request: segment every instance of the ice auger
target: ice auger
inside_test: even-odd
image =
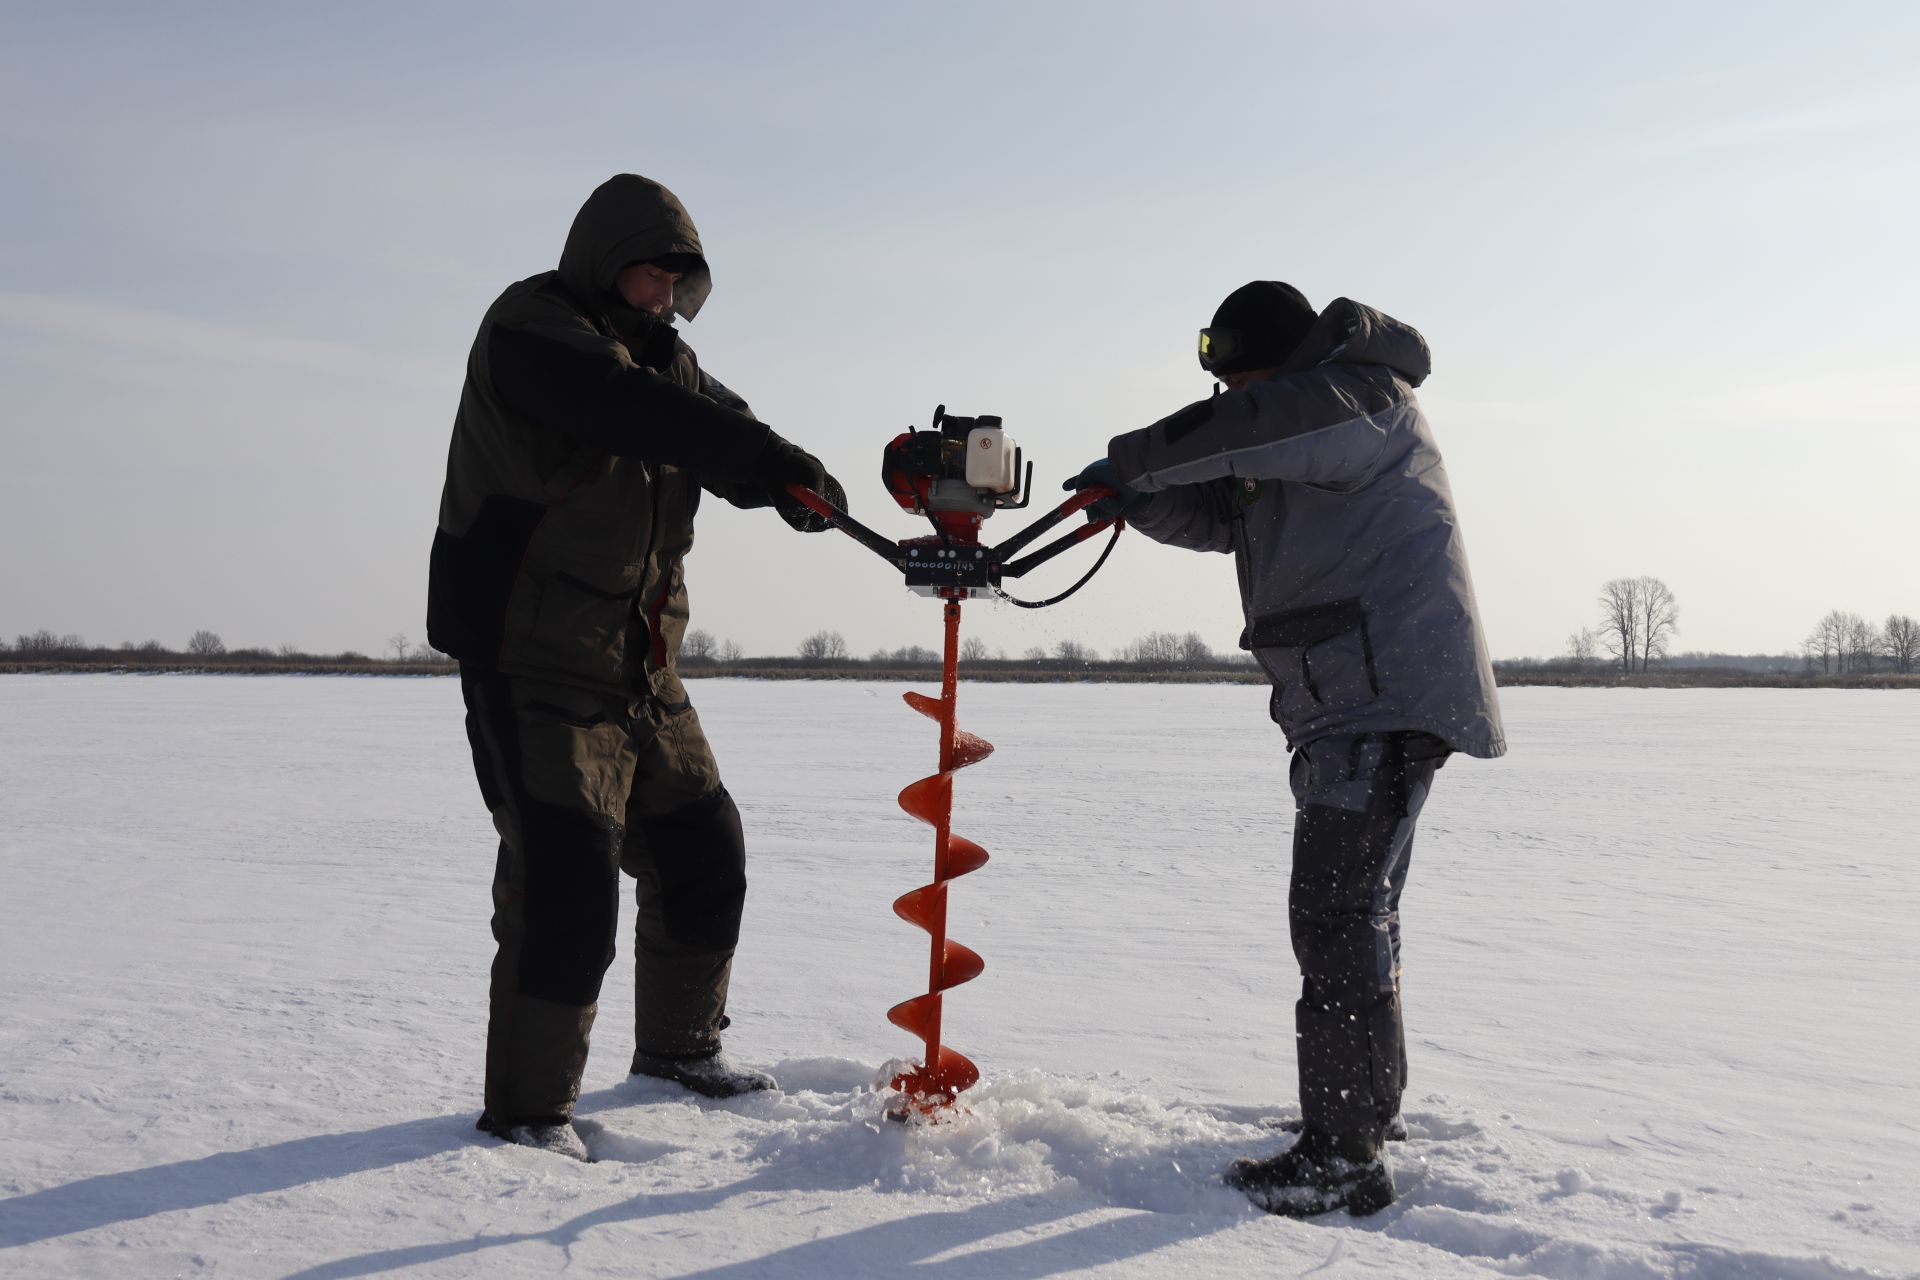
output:
[[[938,1115],[979,1078],[975,1063],[942,1042],[943,993],[978,976],[985,966],[980,954],[946,936],[948,885],[989,861],[986,849],[951,830],[954,774],[992,753],[991,743],[956,727],[960,606],[968,598],[992,596],[1026,607],[1043,607],[1069,597],[1100,569],[1124,525],[1120,520],[1095,519],[1024,556],[1010,559],[1064,520],[1113,492],[1102,485],[1084,489],[996,548],[979,542],[980,524],[996,510],[1024,507],[1030,503],[1032,470],[995,417],[950,417],[940,405],[925,433],[910,429],[886,446],[882,481],[901,508],[931,520],[933,535],[896,542],[881,536],[808,489],[791,485],[790,495],[893,565],[913,592],[943,600],[944,638],[941,697],[907,692],[904,701],[939,727],[939,771],[908,785],[899,795],[900,807],[936,830],[933,880],[902,895],[894,903],[895,914],[931,935],[927,990],[890,1008],[888,1020],[924,1041],[922,1061],[891,1079],[897,1095],[887,1110],[897,1118]],[[1002,579],[1017,577],[1110,527],[1113,536],[1089,572],[1064,592],[1043,601],[1017,601],[1001,588]]]

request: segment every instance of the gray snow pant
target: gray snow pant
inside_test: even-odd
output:
[[[1289,773],[1296,806],[1289,912],[1291,942],[1304,981],[1295,1014],[1300,1103],[1305,1123],[1332,1132],[1380,1127],[1398,1112],[1407,1071],[1400,992],[1399,900],[1406,881],[1416,821],[1448,748],[1438,739],[1418,732],[1327,737],[1297,749]]]

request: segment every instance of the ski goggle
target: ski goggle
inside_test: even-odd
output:
[[[1217,371],[1220,367],[1233,361],[1245,351],[1246,345],[1243,331],[1230,328],[1210,327],[1199,330],[1198,357],[1202,369],[1210,373]]]

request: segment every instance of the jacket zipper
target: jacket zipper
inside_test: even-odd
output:
[[[656,598],[646,616],[649,633],[649,650],[652,664],[656,669],[665,667],[666,661],[665,644],[659,621],[672,586],[672,573],[662,565],[663,575]],[[652,492],[652,510],[649,523],[649,543],[642,561],[643,573],[653,561],[653,551],[661,542],[660,525],[663,508],[664,486],[663,468],[654,467],[649,469],[650,488]]]

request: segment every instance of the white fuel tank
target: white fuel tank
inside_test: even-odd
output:
[[[965,481],[972,488],[987,493],[1000,494],[1012,492],[1017,486],[1016,458],[1017,450],[1015,443],[1002,429],[995,427],[978,427],[968,433],[965,472]]]

